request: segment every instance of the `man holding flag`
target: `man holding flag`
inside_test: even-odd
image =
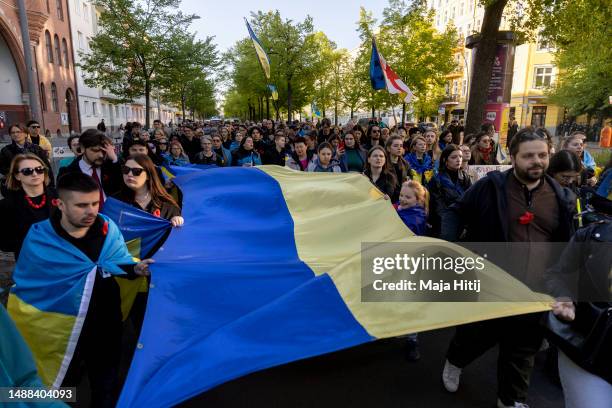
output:
[[[93,407],[114,407],[118,395],[119,365],[121,358],[122,319],[120,289],[113,276],[137,277],[150,275],[148,266],[153,260],[134,261],[117,226],[107,217],[98,213],[100,201],[99,187],[92,177],[76,171],[60,178],[57,185],[59,211],[48,220],[32,226],[26,238],[14,275],[15,284],[8,301],[8,310],[34,355],[39,373],[47,386],[77,387],[81,380],[81,365],[84,364],[88,372]]]

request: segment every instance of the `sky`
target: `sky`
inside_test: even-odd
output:
[[[237,41],[248,36],[243,17],[250,18],[250,11],[258,11],[279,10],[283,19],[289,18],[295,21],[303,21],[306,15],[310,15],[313,19],[315,31],[322,31],[341,48],[352,50],[358,47],[360,42],[356,29],[356,24],[359,18],[360,6],[364,6],[366,10],[372,11],[375,18],[379,21],[382,15],[382,11],[387,4],[387,0],[234,0],[183,0],[180,7],[183,12],[198,14],[201,18],[192,23],[191,30],[198,32],[198,38],[202,39],[208,36],[214,36],[218,49],[223,52],[230,48]]]

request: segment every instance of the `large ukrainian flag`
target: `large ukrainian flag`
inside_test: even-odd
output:
[[[183,189],[185,226],[174,230],[155,258],[148,304],[140,340],[119,403],[121,407],[165,407],[174,405],[224,382],[254,371],[388,337],[499,317],[548,310],[546,300],[500,270],[492,268],[478,276],[486,287],[496,288],[481,295],[488,302],[438,303],[409,302],[367,303],[361,301],[361,242],[396,242],[447,245],[438,240],[414,237],[401,221],[391,206],[366,178],[357,174],[304,173],[275,166],[262,166],[255,168],[221,168],[187,172],[173,180]],[[509,302],[509,292],[519,296],[528,302]]]

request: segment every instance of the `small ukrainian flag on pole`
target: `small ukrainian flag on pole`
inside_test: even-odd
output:
[[[265,75],[268,80],[270,79],[270,60],[265,51],[261,43],[255,34],[245,17],[245,22],[248,30],[260,63]]]

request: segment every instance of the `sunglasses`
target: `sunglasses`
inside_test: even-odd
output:
[[[25,168],[18,170],[18,173],[20,173],[25,176],[31,176],[34,172],[39,175],[41,175],[45,173],[46,172],[46,168],[42,166],[39,166],[35,168]]]
[[[132,168],[124,165],[121,169],[123,174],[126,175],[130,174],[130,172],[131,172],[133,176],[137,177],[141,175],[145,170],[144,168]]]
[[[29,127],[33,128],[40,128],[40,126],[36,125],[33,125]]]

